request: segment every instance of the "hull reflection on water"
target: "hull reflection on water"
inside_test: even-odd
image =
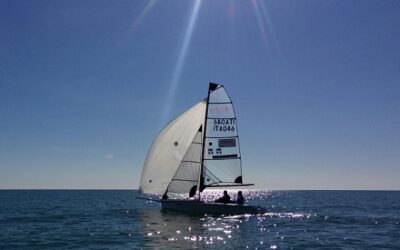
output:
[[[255,214],[266,213],[266,210],[260,207],[253,206],[247,205],[240,205],[232,203],[222,204],[224,203],[206,203],[202,201],[194,200],[162,200],[161,203],[163,210],[170,210],[182,212],[186,213],[202,215],[203,214],[216,214],[220,215],[223,214],[227,215],[250,214]]]

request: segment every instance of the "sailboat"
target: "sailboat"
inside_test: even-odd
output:
[[[148,152],[142,171],[139,192],[143,194],[161,196],[161,205],[163,209],[195,214],[253,214],[266,212],[263,208],[247,205],[241,205],[234,203],[226,203],[206,202],[201,199],[202,192],[207,188],[236,187],[250,186],[254,184],[243,184],[242,167],[236,118],[232,101],[222,84],[210,83],[207,98],[202,100],[175,118],[164,127],[155,139]]]

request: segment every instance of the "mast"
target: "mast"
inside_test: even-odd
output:
[[[207,99],[206,106],[206,110],[204,118],[204,125],[202,133],[203,133],[203,142],[202,140],[203,146],[202,144],[201,159],[200,171],[199,180],[199,201],[201,197],[200,194],[204,189],[203,166],[204,168],[204,157],[205,143],[207,126],[208,112],[209,102],[210,92],[215,89],[219,85],[210,81],[209,85]]]

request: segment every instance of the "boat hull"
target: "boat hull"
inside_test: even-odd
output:
[[[256,214],[265,213],[266,211],[265,209],[260,207],[247,205],[240,205],[232,203],[225,204],[223,203],[206,203],[202,201],[194,200],[162,200],[161,203],[163,209],[192,214],[214,214],[212,215],[221,214],[227,215],[250,214]]]

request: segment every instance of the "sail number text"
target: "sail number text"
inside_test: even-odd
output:
[[[236,124],[236,119],[234,118],[224,118],[222,119],[212,119],[214,120],[213,125],[214,123],[213,130],[214,131],[223,132],[230,131],[232,132],[236,130],[235,126]]]

